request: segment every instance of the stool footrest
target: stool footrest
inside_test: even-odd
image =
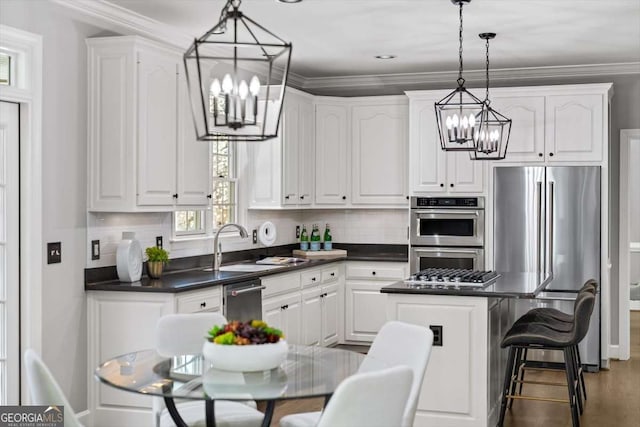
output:
[[[569,403],[569,399],[564,399],[548,398],[532,396],[514,395],[508,395],[505,397],[512,399],[534,400],[541,401],[545,401],[559,403]]]

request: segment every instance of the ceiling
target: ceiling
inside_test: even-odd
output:
[[[337,76],[438,72],[458,70],[458,8],[448,0],[306,0],[293,4],[285,4],[272,0],[242,0],[241,11],[293,45],[291,70],[306,78]],[[476,0],[464,7],[464,53],[465,69],[484,69],[484,41],[477,38],[480,32],[494,32],[499,35],[491,43],[491,68],[519,68],[640,62],[640,0]],[[177,28],[194,37],[201,35],[217,23],[224,0],[108,0],[113,4]],[[378,60],[373,57],[380,54],[392,54],[398,57],[392,60]]]

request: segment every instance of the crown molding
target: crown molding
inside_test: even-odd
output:
[[[152,19],[104,0],[50,0],[53,2],[100,21],[129,31],[135,34],[153,39],[185,50],[193,42],[194,37],[174,27]],[[308,77],[289,71],[288,84],[297,89],[309,91],[339,89],[346,92],[387,87],[400,87],[440,85],[454,82],[457,77],[457,71],[342,76],[330,77]],[[491,70],[491,81],[516,81],[554,78],[606,76],[632,74],[640,74],[640,62],[597,64],[499,69]],[[485,78],[485,70],[471,70],[464,73],[465,81],[483,83]]]
[[[303,89],[309,90],[318,89],[335,89],[358,90],[369,88],[385,86],[406,86],[447,84],[455,81],[457,77],[457,71],[448,71],[444,72],[433,72],[343,76],[331,77],[316,77],[305,78]],[[491,71],[491,81],[532,80],[537,79],[571,77],[584,77],[640,74],[640,62],[632,62],[628,63],[596,64],[581,65],[496,69]],[[484,83],[485,79],[485,70],[471,70],[464,72],[465,81]]]

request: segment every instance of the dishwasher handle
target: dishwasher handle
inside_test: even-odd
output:
[[[266,286],[262,285],[258,286],[252,286],[236,290],[235,289],[233,290],[227,291],[227,295],[230,296],[234,297],[243,294],[262,291],[262,290],[266,289]]]

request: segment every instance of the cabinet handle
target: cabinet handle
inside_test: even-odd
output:
[[[206,306],[206,302],[202,302],[200,305],[201,308],[205,308]]]
[[[342,200],[346,200],[346,196],[342,196]]]
[[[330,276],[334,277],[335,275],[335,273],[333,272],[329,274],[331,275]]]
[[[552,153],[551,151],[549,154],[550,157],[553,157],[554,155],[553,151]]]
[[[304,195],[300,196],[300,199],[303,200],[304,200]]]
[[[451,182],[450,187],[452,187],[453,189],[454,185],[453,182],[452,184]]]
[[[406,200],[409,200],[411,198],[408,196],[406,196]]]
[[[176,193],[177,194],[173,194],[172,197],[176,199],[178,198],[178,194]]]
[[[208,199],[212,199],[212,194],[208,194],[207,197]]]
[[[290,200],[288,199],[290,198],[288,194],[286,197],[285,195],[285,199],[288,200]]]
[[[543,157],[543,153],[538,153],[539,158],[540,157]]]
[[[440,187],[444,187],[444,183],[440,183]]]
[[[375,270],[374,272],[373,270],[372,275],[374,275],[375,277],[376,273]]]
[[[317,281],[316,280],[316,277],[312,277],[311,280],[313,282]]]
[[[288,309],[288,305],[283,305],[282,307],[281,305],[281,310],[285,310]]]
[[[320,298],[324,298],[325,294],[320,294],[319,296]]]

